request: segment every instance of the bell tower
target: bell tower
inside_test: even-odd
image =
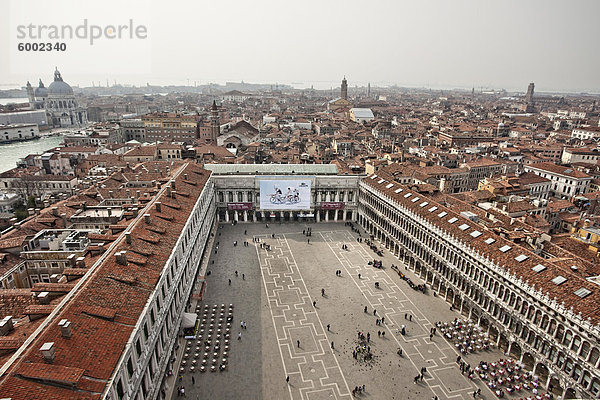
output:
[[[219,136],[220,130],[220,126],[218,108],[214,99],[211,108],[211,140],[212,144],[216,146],[217,144],[217,137]]]
[[[347,100],[347,89],[348,89],[346,77],[345,79],[345,75],[341,83],[341,98],[345,100]]]

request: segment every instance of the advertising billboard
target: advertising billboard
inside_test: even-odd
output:
[[[307,179],[299,180],[270,180],[264,179],[260,181],[260,208],[263,210],[309,210],[311,199],[311,181]]]

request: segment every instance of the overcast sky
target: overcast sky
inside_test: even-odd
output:
[[[537,91],[577,91],[600,92],[600,22],[600,1],[508,0],[420,0],[416,1],[384,0],[317,0],[288,1],[280,0],[169,0],[85,0],[2,0],[0,4],[1,53],[8,55],[8,62],[0,62],[0,89],[40,78],[50,83],[55,65],[60,69],[65,80],[73,85],[90,86],[92,81],[139,84],[176,84],[239,81],[262,83],[278,82],[318,88],[337,87],[345,74],[350,86],[371,84],[452,88],[502,88],[525,91],[529,82],[535,82]],[[100,25],[126,23],[130,19],[147,27],[147,39],[98,42],[91,47],[84,39],[76,43],[66,40],[67,52],[49,54],[18,52],[17,24],[81,24],[84,19]]]

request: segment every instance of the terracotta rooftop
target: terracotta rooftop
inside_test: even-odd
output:
[[[365,178],[363,182],[388,196],[398,203],[450,234],[456,239],[466,244],[504,269],[529,286],[541,291],[548,296],[550,300],[554,299],[568,309],[572,307],[575,314],[580,313],[584,319],[590,318],[591,322],[595,324],[600,323],[600,291],[598,286],[588,281],[583,277],[570,271],[569,269],[554,265],[536,254],[488,230],[483,226],[468,219],[448,208],[427,198],[428,203],[426,207],[420,207],[426,197],[411,190],[406,186],[396,183],[388,187],[393,180],[392,176],[380,171],[375,179]],[[590,294],[582,298],[574,293],[581,288],[589,289]],[[559,275],[565,277],[566,281],[560,284],[556,284],[551,281]],[[539,264],[547,268],[537,272],[533,269]],[[475,237],[470,234],[476,230],[484,234]],[[487,244],[486,239],[494,239],[492,243]],[[439,207],[433,212],[429,211],[434,206]],[[467,225],[467,229],[459,229],[462,225]],[[410,201],[418,196],[420,201]],[[404,197],[410,193],[410,198]],[[397,193],[399,189],[403,190]]]
[[[123,232],[109,250],[91,269],[75,292],[69,294],[58,306],[54,314],[44,320],[41,331],[27,348],[18,349],[15,362],[3,366],[8,369],[0,382],[0,393],[15,400],[36,398],[53,399],[92,399],[99,398],[112,374],[130,337],[135,325],[159,279],[166,262],[210,173],[195,164],[182,164],[172,168],[178,191],[188,189],[189,195],[169,199],[165,189],[154,200],[179,206],[179,209],[164,206],[159,214],[151,202],[130,225],[132,243],[128,245]],[[129,262],[125,272],[123,266],[117,263],[115,253],[121,251],[134,252],[138,256],[132,256],[132,260],[141,261],[144,254],[153,255],[143,263]],[[39,351],[41,345],[48,342],[54,342],[55,358],[53,364],[45,364]],[[69,339],[63,338],[57,324],[62,318],[71,321],[73,336]],[[149,227],[163,230],[160,241],[153,243],[141,240],[140,236],[149,236]],[[44,370],[35,377],[26,364],[43,364]],[[184,173],[188,174],[188,180],[197,183],[193,187],[183,182]],[[150,225],[145,222],[142,214],[150,214]],[[169,221],[159,218],[158,214],[169,217]],[[163,161],[161,169],[171,164]],[[56,384],[61,379],[65,379],[64,384]]]

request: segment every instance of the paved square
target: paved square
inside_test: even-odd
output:
[[[448,321],[460,316],[456,311],[451,311],[443,299],[415,291],[390,268],[392,264],[398,265],[413,282],[420,282],[419,278],[404,268],[399,260],[385,251],[383,258],[376,256],[366,245],[357,241],[358,235],[342,223],[289,224],[254,224],[220,225],[214,240],[219,251],[212,250],[206,280],[206,289],[200,306],[216,304],[235,304],[227,369],[222,372],[185,372],[181,385],[185,385],[187,397],[194,399],[281,399],[304,400],[338,399],[351,400],[354,386],[366,384],[366,396],[374,399],[430,399],[437,395],[439,399],[469,399],[479,386],[482,390],[482,398],[494,398],[485,385],[470,381],[460,373],[455,362],[457,352],[438,334],[430,341],[429,332],[435,321]],[[373,360],[367,361],[353,357],[359,331],[369,334]],[[472,366],[481,359],[497,359],[502,355],[492,351],[468,356]],[[422,366],[427,368],[424,381],[414,385],[413,380]],[[377,269],[367,264],[374,258],[383,260],[384,269]],[[312,227],[312,234],[309,238],[301,232]],[[406,325],[406,336],[399,333],[400,325]],[[375,319],[385,317],[385,323],[377,326]],[[403,348],[404,356],[398,356],[397,348]],[[240,328],[241,320],[247,323],[247,329]]]

